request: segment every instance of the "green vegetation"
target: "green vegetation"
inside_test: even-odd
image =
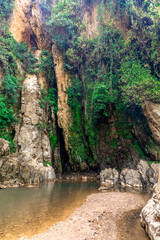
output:
[[[48,166],[47,165],[51,166],[51,162],[47,161],[44,161],[44,166]]]
[[[158,103],[160,102],[160,81],[158,81],[156,77],[150,74],[150,72],[148,68],[144,68],[140,61],[133,58],[131,59],[123,62],[121,66],[121,74],[120,87],[122,91],[122,97],[124,102],[128,105],[138,105],[142,106],[145,102],[146,100]]]
[[[147,162],[150,167],[152,163],[157,164],[160,162],[158,161],[147,161]]]
[[[53,59],[51,55],[48,51],[42,51],[41,56],[40,54],[40,59],[41,61],[39,67],[39,72],[42,72],[45,76],[49,85],[52,86],[54,82],[55,78],[54,67],[53,63]]]
[[[34,73],[37,67],[37,61],[32,52],[28,48],[27,44],[24,43],[22,44],[17,43],[15,39],[11,35],[8,29],[8,20],[12,12],[14,6],[13,1],[4,0],[6,1],[0,1],[0,19],[1,23],[0,30],[0,69],[1,73],[0,86],[0,137],[4,138],[10,141],[11,149],[10,151],[11,153],[15,151],[15,144],[13,141],[14,134],[13,127],[16,122],[17,122],[19,103],[20,85],[21,79],[18,78],[18,62],[21,66],[25,73]]]
[[[13,12],[12,11],[14,5],[14,1],[12,0],[0,0],[0,19],[4,19],[6,20],[11,16],[9,15]]]
[[[48,91],[48,93],[45,89],[41,89],[42,97],[41,102],[40,100],[40,104],[43,109],[46,108],[51,108],[52,106],[54,113],[57,113],[58,109],[57,96],[57,92],[55,88],[50,88]]]
[[[137,151],[140,157],[140,158],[145,159],[146,157],[139,144],[138,141],[134,141],[133,144],[134,149]]]
[[[98,29],[91,34],[89,27],[89,21],[86,26],[82,16],[84,4],[88,4],[91,9],[90,0],[84,3],[80,0],[60,0],[54,3],[50,0],[40,1],[40,5],[42,12],[43,22],[50,36],[57,46],[63,57],[64,62],[63,69],[69,76],[72,82],[68,86],[67,92],[68,96],[68,104],[70,108],[73,121],[69,129],[69,149],[75,165],[80,166],[83,161],[86,161],[91,167],[98,166],[101,153],[100,143],[103,147],[103,142],[107,142],[107,148],[111,148],[118,163],[119,157],[116,153],[119,143],[126,147],[134,147],[142,159],[145,155],[135,138],[132,130],[134,124],[131,120],[132,111],[137,111],[143,107],[146,101],[151,101],[155,103],[160,103],[160,52],[159,47],[160,37],[160,4],[158,0],[133,0],[101,1],[97,9],[97,21]],[[21,79],[18,79],[17,74],[18,69],[17,60],[21,63],[25,72],[30,73],[37,73],[41,72],[47,79],[49,90],[42,89],[42,98],[40,102],[42,108],[48,112],[50,118],[52,110],[57,115],[58,107],[57,89],[52,55],[47,50],[41,53],[39,67],[31,50],[29,50],[26,44],[18,44],[9,33],[6,22],[13,8],[13,1],[6,0],[0,3],[0,18],[2,22],[0,29],[0,68],[2,68],[4,75],[0,89],[0,134],[4,136],[12,131],[11,125],[15,123],[16,119]],[[54,135],[51,126],[47,127],[44,123],[39,123],[39,128],[47,131],[54,151],[58,138]],[[107,162],[112,162],[112,156],[106,155]]]
[[[75,0],[61,0],[53,6],[52,14],[48,25],[53,39],[62,53],[64,61],[64,70],[68,72],[72,80],[72,84],[68,88],[68,105],[70,105],[73,122],[70,131],[69,139],[73,158],[75,162],[80,162],[85,161],[91,157],[92,164],[96,164],[97,158],[99,131],[99,125],[115,114],[117,120],[116,133],[120,137],[133,141],[133,145],[136,149],[141,157],[144,157],[137,144],[135,144],[131,132],[132,124],[128,123],[127,117],[122,120],[121,114],[118,114],[119,111],[128,114],[132,108],[142,107],[146,100],[150,100],[156,103],[160,103],[160,85],[159,78],[160,66],[157,59],[160,59],[159,44],[159,34],[160,30],[159,25],[159,2],[150,0],[133,2],[117,0],[115,5],[112,0],[104,4],[103,0],[99,5],[97,21],[98,21],[98,32],[91,37],[87,36],[86,31],[87,27],[81,19],[80,13],[81,7],[81,1]],[[118,29],[114,21],[115,14],[123,20],[124,15],[128,17],[128,35],[124,37],[122,30]],[[110,19],[105,19],[104,15],[108,15],[108,10],[110,13]],[[113,147],[115,148],[117,140],[113,139]]]
[[[50,140],[52,151],[54,152],[56,144],[57,144],[57,136],[54,135],[53,130],[51,125],[48,125],[44,122],[38,122],[38,124],[34,126],[38,127],[38,128],[41,132],[42,135],[44,131],[48,133],[48,136]]]
[[[9,106],[6,101],[6,98],[1,95],[0,96],[0,131],[4,132],[7,128],[8,127],[12,124],[13,121],[14,123],[15,118],[13,110],[10,104]]]

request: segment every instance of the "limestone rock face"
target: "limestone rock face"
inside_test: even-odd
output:
[[[25,42],[27,43],[29,47],[36,47],[39,49],[41,49],[45,47],[45,49],[49,48],[49,43],[47,34],[45,30],[42,25],[42,13],[40,7],[40,3],[39,5],[40,0],[33,1],[29,0],[15,0],[15,8],[14,8],[10,23],[10,31],[15,39],[16,39],[16,41],[20,43]]]
[[[129,187],[135,187],[140,188],[142,187],[142,183],[141,181],[139,172],[133,169],[129,169],[125,168],[127,169],[122,170],[120,177],[121,182],[122,186]]]
[[[153,195],[153,196],[148,202],[146,206],[142,209],[141,216],[141,221],[142,225],[145,229],[149,236],[151,240],[160,240],[160,203],[160,192],[158,188],[155,188]]]
[[[50,143],[45,127],[48,123],[48,117],[46,112],[41,107],[39,103],[41,98],[41,90],[39,84],[43,87],[47,88],[46,80],[43,76],[39,74],[38,79],[36,75],[27,75],[26,79],[24,80],[23,85],[21,97],[21,123],[16,126],[16,134],[15,138],[17,142],[18,148],[18,155],[19,177],[22,183],[38,183],[47,180],[51,180],[55,178],[55,174],[53,168],[48,165],[45,167],[43,166],[44,162],[51,162],[52,154]],[[39,0],[34,1],[28,0],[15,0],[15,8],[14,8],[10,23],[10,31],[14,37],[19,43],[23,42],[27,43],[30,48],[34,46],[41,50],[45,45],[45,49],[47,48],[48,40],[44,29],[42,26],[42,15],[39,3]],[[38,58],[40,54],[40,51],[37,51],[38,56],[35,56]],[[20,70],[18,74],[22,75]]]
[[[113,169],[111,168],[103,170],[102,170],[100,174],[100,179],[102,184],[109,185],[113,185],[117,183],[118,179],[118,172],[114,167]]]
[[[40,4],[38,3],[42,0],[36,0],[38,1],[34,1],[32,4],[30,16],[30,24],[32,31],[33,36],[35,36],[34,40],[39,50],[40,49],[48,49],[51,41],[48,40],[48,36],[49,36],[45,30],[46,28],[45,26],[43,27],[42,13],[40,8]]]
[[[55,71],[57,83],[58,95],[58,111],[57,115],[58,119],[58,123],[59,127],[63,129],[63,133],[65,142],[66,149],[69,150],[69,144],[68,140],[69,134],[69,127],[72,121],[71,118],[70,109],[67,103],[68,99],[68,95],[67,90],[69,86],[71,81],[68,75],[63,69],[64,62],[63,61],[62,56],[59,51],[55,44],[53,44],[52,49],[52,54],[54,62],[55,67]]]
[[[151,168],[146,161],[142,160],[140,160],[136,167],[136,169],[127,168],[123,169],[119,174],[118,171],[114,168],[109,168],[101,171],[100,174],[100,180],[103,186],[104,185],[114,185],[118,183],[122,185],[123,187],[140,188],[144,188],[148,189],[149,187],[153,187],[158,181],[159,168],[159,164],[156,164],[152,163]]]
[[[139,172],[142,178],[146,183],[147,181],[147,171],[149,170],[149,166],[146,161],[141,160],[137,166]]]
[[[152,135],[155,141],[159,144],[160,144],[160,104],[155,104],[151,102],[146,102],[143,111],[144,109],[144,115],[146,116],[147,120],[148,123],[152,133]]]
[[[155,175],[155,180],[157,183],[159,176],[160,163],[155,163],[157,164],[153,163],[152,162],[151,167],[154,171]]]
[[[38,184],[42,182],[54,180],[55,178],[55,174],[54,170],[51,166],[47,165],[45,168],[42,163],[34,163],[33,161],[29,161],[27,162],[23,161],[23,156],[22,154],[20,158],[19,156],[20,167],[19,165],[19,174],[20,178],[24,184]]]
[[[4,156],[9,154],[9,141],[6,140],[2,138],[0,138],[0,157]]]
[[[31,29],[30,24],[28,20],[29,13],[30,9],[31,0],[15,0],[15,5],[11,19],[10,24],[10,29],[9,29],[13,36],[17,41],[17,42],[21,43],[22,42],[26,42],[30,47],[30,43]]]
[[[159,170],[160,164],[156,164],[152,163],[151,166],[154,172],[154,182],[156,182],[158,178],[159,179],[152,198],[149,200],[147,204],[143,209],[141,213],[141,222],[149,236],[151,240],[160,240],[160,191],[160,187]],[[160,145],[160,104],[155,104],[151,102],[146,102],[143,110],[152,133],[152,136],[157,144]],[[158,146],[154,149],[152,149],[153,155],[154,155],[156,160],[160,160],[159,152],[159,148]]]
[[[24,182],[30,183],[28,182],[34,183],[40,181],[47,180],[51,180],[55,177],[54,170],[49,166],[43,168],[43,162],[51,162],[51,149],[50,142],[45,129],[48,121],[47,116],[44,110],[40,107],[41,91],[38,83],[38,79],[36,75],[27,75],[27,78],[24,80],[23,85],[21,100],[21,108],[22,122],[19,127],[17,135],[17,142],[20,156],[19,154],[20,175]]]
[[[18,136],[18,146],[20,150],[20,152],[24,154],[24,152],[27,159],[33,158],[37,163],[38,161],[43,162],[43,160],[51,161],[51,151],[49,141],[47,137],[45,132],[40,133],[42,132],[38,129],[38,124],[45,124],[47,121],[44,110],[41,108],[39,103],[41,96],[41,92],[36,75],[28,75],[26,79],[24,80],[21,101],[21,110],[22,118],[23,122],[22,122]],[[42,149],[46,150],[45,154],[43,154]],[[47,156],[46,157],[45,159],[43,155]]]
[[[88,36],[89,37],[93,37],[97,34],[98,30],[98,23],[97,19],[98,15],[98,6],[96,1],[90,1],[89,4],[85,3],[85,0],[84,3],[84,13],[83,11],[84,17],[84,21],[86,25],[86,33]]]
[[[12,186],[16,184],[20,185],[19,173],[18,160],[18,154],[16,153],[14,154],[2,157],[0,160],[0,189],[1,187],[2,182],[4,186]]]
[[[145,188],[152,186],[156,183],[157,183],[158,179],[156,176],[155,170],[151,167],[150,167],[146,161],[142,160],[141,160],[137,166],[137,169],[140,175],[143,186],[143,187],[147,187]]]

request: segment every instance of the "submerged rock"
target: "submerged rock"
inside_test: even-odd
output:
[[[146,206],[142,209],[141,216],[141,221],[142,225],[145,229],[151,240],[160,240],[160,203],[160,190],[157,188],[155,188],[154,191],[153,196],[148,202]]]

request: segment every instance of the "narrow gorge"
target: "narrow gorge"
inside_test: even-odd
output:
[[[141,217],[142,224],[151,239],[156,240],[160,238],[159,206],[160,196],[160,182],[159,178],[160,156],[160,53],[159,45],[160,41],[160,5],[159,0],[21,0],[1,0],[0,5],[0,18],[1,22],[0,31],[0,188],[34,186],[59,179],[100,180],[102,191],[116,187],[147,190],[153,189],[153,196],[142,210]],[[144,205],[139,197],[141,203],[140,208]]]

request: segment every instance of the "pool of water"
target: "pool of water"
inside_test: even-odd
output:
[[[42,185],[36,188],[24,188],[10,189],[0,190],[0,240],[16,240],[24,236],[28,236],[29,237],[35,234],[43,232],[54,223],[64,220],[78,207],[85,201],[86,197],[92,193],[98,192],[99,183],[93,182],[53,182],[46,184]]]

